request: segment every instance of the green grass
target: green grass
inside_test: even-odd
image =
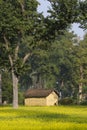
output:
[[[0,107],[0,130],[87,130],[87,107],[85,106],[56,106],[54,107],[19,107],[19,109],[16,109],[16,110],[10,107]]]

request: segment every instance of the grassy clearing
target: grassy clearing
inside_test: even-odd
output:
[[[87,130],[87,107],[79,106],[56,106],[54,107],[18,107],[20,108],[16,110],[10,107],[0,107],[0,130],[33,130]]]

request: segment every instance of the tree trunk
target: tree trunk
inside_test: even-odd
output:
[[[82,84],[83,80],[82,82],[83,78],[83,66],[81,64],[80,69],[80,77],[79,90],[79,103],[81,103],[82,99],[82,94],[83,82]]]
[[[79,103],[81,103],[82,99],[82,88],[83,84],[81,82],[79,85]]]
[[[14,62],[12,61],[16,61],[18,57],[18,53],[20,41],[20,37],[19,40],[19,41],[15,49],[14,55],[15,53],[14,59],[13,56],[9,54],[8,56],[12,70],[11,71],[12,75],[13,87],[13,108],[18,108],[18,77],[15,75],[13,67],[14,66]],[[3,37],[6,45],[6,49],[8,52],[9,48],[9,42],[6,36],[5,35],[4,33],[4,37]],[[30,53],[26,55],[23,60],[23,65],[25,63],[27,59],[30,54]]]
[[[2,82],[1,73],[0,76],[0,105],[2,105]]]
[[[12,74],[13,86],[13,108],[18,108],[18,79],[16,75],[15,75],[13,71],[12,70]]]

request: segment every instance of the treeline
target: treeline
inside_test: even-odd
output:
[[[61,93],[61,97],[69,97],[78,98],[80,103],[82,101],[82,97],[83,89],[86,93],[86,84],[87,84],[86,80],[87,74],[86,76],[87,66],[86,68],[87,50],[86,52],[87,46],[86,44],[87,40],[87,35],[85,35],[83,40],[79,40],[76,35],[73,34],[73,32],[69,32],[70,28],[73,23],[79,23],[81,28],[87,29],[87,1],[69,0],[48,0],[51,5],[51,9],[48,10],[49,14],[47,17],[44,17],[43,14],[38,12],[37,9],[39,3],[35,0],[14,0],[16,1],[9,0],[5,0],[7,1],[2,0],[0,3],[0,73],[2,81],[2,86],[0,82],[0,96],[4,102],[6,100],[9,102],[13,102],[13,107],[16,108],[18,107],[18,92],[19,90],[20,103],[22,99],[22,94],[26,89],[30,87],[41,88],[55,88]]]

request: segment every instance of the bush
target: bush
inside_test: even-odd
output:
[[[69,97],[68,97],[61,99],[59,102],[59,104],[64,105],[68,105],[73,104],[73,99]]]
[[[23,92],[19,92],[18,95],[19,99],[18,100],[20,101],[18,101],[20,105],[23,105],[24,103],[24,93]]]
[[[80,105],[87,105],[87,100],[85,100],[81,102]]]

